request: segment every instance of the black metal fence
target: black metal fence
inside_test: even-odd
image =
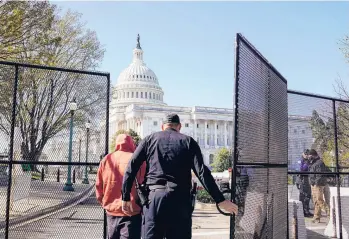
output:
[[[281,75],[242,35],[238,34],[236,48],[235,91],[235,111],[234,154],[233,172],[238,172],[238,168],[244,168],[250,179],[245,198],[244,213],[231,218],[231,229],[230,238],[287,238],[287,215],[286,211],[287,205],[287,142],[287,82]],[[233,173],[232,182],[232,199],[235,199],[237,179],[237,173]]]
[[[349,218],[345,212],[349,207],[349,101],[300,92],[287,90],[287,82],[277,70],[241,35],[237,34],[235,69],[235,108],[234,153],[232,185],[232,199],[245,209],[236,216],[231,217],[231,227],[230,238],[324,238],[328,237],[339,238],[347,238],[349,231]],[[315,149],[326,166],[322,171],[316,174],[309,172],[310,164],[300,170],[303,165],[301,160],[302,154],[307,149]],[[245,190],[244,199],[240,200],[237,194],[242,170],[249,179],[249,184]],[[321,179],[322,187],[313,187],[313,181],[309,180],[314,175]],[[309,205],[309,212],[317,215],[313,218],[320,218],[321,224],[315,224],[318,220],[311,221],[312,214],[302,212]],[[303,203],[305,197],[309,203]]]
[[[302,153],[307,149],[315,149],[329,170],[315,174],[325,179],[326,185],[324,191],[324,205],[329,209],[326,213],[322,212],[321,220],[327,225],[326,230],[315,232],[310,232],[310,230],[306,230],[307,234],[313,233],[318,237],[324,236],[338,238],[345,238],[343,232],[347,237],[349,229],[349,221],[344,212],[349,209],[349,190],[348,186],[349,170],[348,171],[349,162],[349,101],[328,97],[306,93],[293,91],[288,91],[288,109],[289,113],[288,134],[288,141],[289,187],[289,199],[293,199],[298,200],[300,195],[305,191],[302,187],[302,182],[298,182],[300,190],[295,186],[295,179],[304,176],[310,176],[314,174],[307,172],[305,167],[301,172],[302,162]],[[311,189],[312,197],[316,196],[317,192]],[[292,238],[298,238],[302,232],[298,232],[299,235],[292,235]],[[311,205],[311,209],[316,210],[316,205]],[[305,224],[306,228],[310,225]]]
[[[102,208],[98,205],[94,195],[94,182],[96,178],[96,173],[100,160],[108,151],[108,145],[110,77],[108,73],[93,72],[8,62],[0,62],[0,176],[0,238],[32,238],[38,238],[43,236],[44,228],[48,238],[54,235],[66,238],[89,237],[92,232],[94,238],[105,238],[105,214]],[[84,222],[93,222],[94,228],[84,228]]]

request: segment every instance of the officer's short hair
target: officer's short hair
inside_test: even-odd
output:
[[[180,119],[178,115],[174,113],[169,113],[171,114],[166,115],[166,117],[163,123],[166,124],[172,125],[175,126],[179,124],[180,124]]]

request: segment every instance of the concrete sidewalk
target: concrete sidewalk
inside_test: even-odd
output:
[[[72,204],[88,194],[94,187],[94,180],[90,180],[90,185],[81,184],[80,180],[73,184],[75,191],[71,192],[63,191],[64,182],[56,182],[52,179],[48,179],[45,181],[31,181],[30,188],[29,197],[18,201],[13,204],[13,207],[10,213],[10,226],[15,225],[44,215],[55,211]],[[6,210],[7,187],[0,187],[0,230],[3,230],[5,226]]]

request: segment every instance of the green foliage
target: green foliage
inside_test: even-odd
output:
[[[31,179],[34,180],[40,180],[41,178],[41,173],[37,172],[32,172],[31,175]]]
[[[84,28],[80,21],[81,15],[69,11],[65,14],[61,14],[55,5],[46,1],[41,2],[35,1],[8,1],[0,6],[0,59],[4,60],[30,63],[44,65],[85,70],[94,70],[103,59],[104,51],[97,38],[95,32]],[[33,161],[38,160],[48,140],[66,131],[69,127],[69,104],[75,97],[78,107],[74,117],[74,128],[82,128],[89,117],[92,122],[97,120],[101,114],[105,113],[106,97],[105,81],[99,79],[94,81],[90,76],[71,73],[42,70],[26,68],[21,68],[19,72],[19,78],[16,121],[20,129],[23,143],[21,148],[24,160]],[[9,131],[11,123],[12,103],[12,79],[15,73],[8,68],[1,68],[0,75],[0,130],[9,135]]]
[[[230,151],[226,148],[222,148],[218,150],[214,156],[214,159],[212,164],[211,164],[213,173],[214,172],[223,172],[229,168],[232,167],[232,156]]]
[[[288,185],[293,185],[293,175],[288,175]]]
[[[334,125],[333,118],[330,117],[320,116],[316,110],[314,110],[311,119],[310,124],[312,131],[313,136],[315,139],[314,143],[314,147],[322,156],[323,161],[327,166],[331,167],[335,159],[334,157],[335,146]],[[338,103],[337,112],[337,138],[339,153],[339,161],[342,166],[349,166],[349,109],[348,105],[342,103]],[[322,119],[327,118],[327,121]]]
[[[136,145],[138,145],[141,140],[140,136],[135,131],[131,129],[129,129],[127,133],[132,137]]]
[[[116,139],[119,134],[126,134],[131,136],[136,145],[138,145],[138,144],[141,140],[140,136],[134,130],[130,129],[128,131],[124,130],[118,130],[113,137],[110,144],[109,151],[112,152],[115,150]]]
[[[198,201],[202,203],[208,203],[212,204],[215,203],[213,199],[210,195],[206,190],[202,189],[203,190],[198,190],[197,192],[197,196],[196,196]]]

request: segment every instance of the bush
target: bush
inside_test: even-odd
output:
[[[41,179],[41,173],[36,172],[32,172],[31,175],[31,179],[33,180],[37,180]]]
[[[197,200],[202,203],[211,203],[211,204],[215,203],[213,199],[210,195],[206,190],[199,190],[197,193]]]
[[[222,148],[218,150],[214,156],[213,163],[211,164],[213,173],[214,172],[223,172],[229,168],[233,167],[232,166],[232,157],[231,153],[228,149],[224,148]]]

